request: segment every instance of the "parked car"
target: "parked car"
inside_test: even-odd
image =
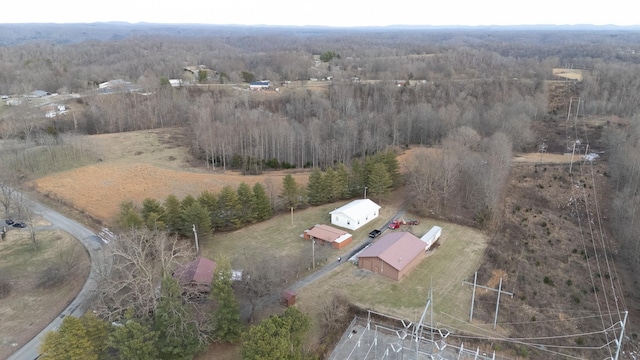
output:
[[[377,229],[375,229],[369,233],[369,237],[371,238],[375,238],[379,236],[381,233],[381,231]]]
[[[11,225],[15,223],[14,222],[12,219],[6,219],[5,222],[7,225]]]
[[[13,227],[20,228],[25,228],[26,226],[27,225],[23,222],[16,222],[12,224]]]

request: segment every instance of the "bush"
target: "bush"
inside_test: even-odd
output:
[[[54,287],[64,283],[65,277],[63,270],[60,266],[54,265],[46,268],[40,275],[37,282],[37,287],[46,289]]]
[[[554,285],[554,283],[552,279],[549,278],[551,277],[545,276],[543,280],[544,284],[546,284],[552,286]]]

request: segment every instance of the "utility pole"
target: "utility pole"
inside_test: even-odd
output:
[[[502,278],[500,278],[499,287],[498,289],[491,288],[486,286],[480,285],[477,284],[477,271],[474,276],[474,282],[472,283],[465,281],[462,282],[463,286],[464,284],[473,285],[474,288],[473,291],[471,307],[470,316],[470,322],[472,321],[473,311],[475,296],[475,288],[477,287],[489,290],[498,292],[498,296],[495,313],[493,329],[495,330],[497,325],[498,309],[499,309],[500,295],[503,294],[509,295],[512,299],[515,294],[502,290]]]
[[[625,311],[624,314],[624,318],[621,324],[621,329],[619,337],[616,338],[615,342],[617,346],[616,352],[615,355],[614,360],[618,360],[619,355],[621,347],[622,347],[622,342],[624,335],[625,325],[627,320],[628,312],[629,311]]]
[[[193,224],[193,229],[195,241],[196,249],[196,255],[199,256],[199,246],[197,233],[195,224]]]
[[[294,209],[292,206],[291,209],[291,226],[293,229],[294,225],[294,219],[293,215],[294,213]]]
[[[368,187],[365,186],[364,189],[364,199],[368,198],[367,197],[367,191]]]
[[[311,239],[312,247],[312,268],[315,268],[315,238],[312,237]]]

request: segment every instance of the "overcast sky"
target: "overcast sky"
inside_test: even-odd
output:
[[[526,1],[504,0],[318,0],[194,0],[188,1],[170,0],[12,0],[3,2],[0,6],[0,23],[50,22],[55,23],[84,23],[114,21],[131,22],[231,24],[256,25],[311,25],[344,26],[429,25],[535,25],[546,24],[569,25],[581,24],[604,25],[640,25],[640,18],[632,7],[633,2],[628,0],[588,1],[566,0],[532,0]]]

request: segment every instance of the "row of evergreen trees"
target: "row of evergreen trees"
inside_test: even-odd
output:
[[[236,229],[255,222],[263,221],[271,217],[274,211],[303,207],[308,205],[315,206],[339,200],[362,196],[366,190],[371,197],[382,197],[389,193],[400,181],[399,165],[395,155],[391,150],[358,160],[354,160],[350,171],[342,164],[324,171],[316,169],[311,173],[306,188],[298,185],[292,175],[286,175],[283,180],[278,206],[274,209],[262,183],[257,183],[252,187],[242,182],[235,191],[231,186],[226,186],[217,194],[204,190],[197,198],[189,195],[180,200],[174,195],[170,195],[162,202],[149,198],[145,199],[140,207],[130,201],[122,202],[118,222],[121,229],[146,227],[153,230],[164,230],[186,237],[192,236],[194,224],[199,235],[205,237],[213,231],[224,231]]]
[[[342,163],[334,169],[330,168],[325,171],[314,169],[309,178],[307,198],[308,204],[314,206],[332,202],[342,199],[364,196],[365,190],[373,197],[382,197],[389,193],[395,186],[399,185],[401,178],[399,171],[399,165],[394,152],[389,151],[376,154],[363,160],[355,159],[352,164],[350,174]]]
[[[196,198],[189,194],[180,201],[175,195],[171,194],[162,202],[147,197],[142,203],[141,209],[131,201],[121,203],[118,224],[122,229],[146,227],[150,229],[166,230],[171,233],[183,236],[192,236],[194,224],[199,235],[205,236],[215,230],[232,230],[254,222],[266,220],[272,216],[272,209],[269,198],[262,184],[258,182],[252,187],[245,183],[241,183],[235,191],[231,186],[225,186],[218,195],[205,190]]]

